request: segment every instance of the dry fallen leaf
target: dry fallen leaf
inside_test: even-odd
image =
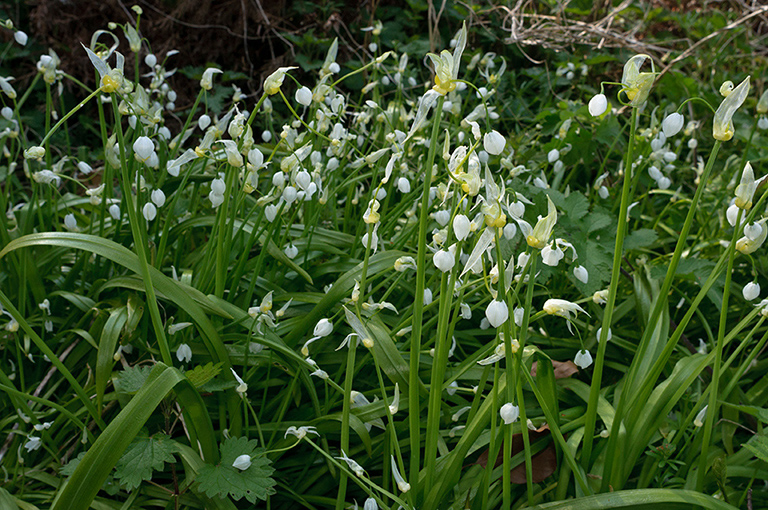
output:
[[[555,379],[560,379],[567,378],[579,371],[578,368],[573,361],[568,360],[564,362],[552,360],[554,371]],[[537,363],[539,362],[534,362],[531,369],[531,376],[535,377],[537,373]]]

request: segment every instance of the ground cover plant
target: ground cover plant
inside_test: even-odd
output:
[[[192,107],[177,113],[172,53],[157,56],[141,35],[141,8],[135,7],[130,22],[104,28],[78,48],[92,63],[96,87],[60,68],[56,53],[37,55],[37,74],[22,90],[9,74],[1,78],[0,232],[0,455],[2,508],[306,508],[425,509],[764,508],[768,503],[766,316],[764,243],[768,234],[764,172],[768,110],[764,59],[753,68],[710,68],[705,58],[689,76],[645,53],[618,49],[590,56],[551,54],[551,74],[536,66],[517,66],[482,47],[479,32],[458,21],[445,45],[426,55],[395,48],[380,21],[367,26],[367,58],[339,63],[339,40],[323,40],[323,58],[304,67],[284,66],[271,73],[253,97],[226,83],[227,71],[211,66],[186,71],[199,85]],[[7,20],[8,48],[26,47],[28,36]],[[64,82],[78,86],[77,104],[64,104]],[[719,22],[725,33],[762,12]],[[129,42],[129,54],[118,51],[120,39]]]

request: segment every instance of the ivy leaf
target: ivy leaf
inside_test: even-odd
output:
[[[231,496],[234,500],[238,501],[244,497],[254,505],[258,499],[266,500],[267,496],[275,493],[274,487],[276,483],[270,476],[275,470],[270,466],[271,462],[264,454],[265,450],[257,447],[257,441],[241,437],[239,438],[227,438],[220,448],[222,462],[218,465],[205,464],[199,471],[197,478],[197,491],[204,493],[210,498]],[[246,469],[241,471],[232,466],[236,458],[242,455],[250,455],[252,459],[251,465]]]
[[[120,479],[121,484],[129,490],[137,488],[142,481],[151,479],[153,471],[163,469],[165,462],[174,462],[174,455],[176,451],[175,442],[168,436],[164,434],[157,434],[150,437],[137,437],[128,447],[123,455],[116,464],[115,478]]]

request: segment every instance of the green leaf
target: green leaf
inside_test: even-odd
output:
[[[138,487],[142,481],[151,479],[154,470],[163,470],[165,462],[174,462],[175,442],[169,436],[161,433],[150,437],[136,437],[116,464],[116,471],[114,475],[126,489],[132,490]]]
[[[624,244],[624,250],[630,250],[649,247],[655,242],[659,235],[653,229],[638,229],[629,234],[625,239]]]
[[[186,376],[192,385],[193,384],[196,388],[200,388],[215,378],[222,370],[223,363],[216,363],[210,362],[205,365],[199,365],[192,370],[186,372]],[[230,383],[234,384],[231,380]]]
[[[735,510],[736,507],[705,494],[687,490],[663,489],[638,489],[612,492],[583,497],[572,500],[541,504],[531,508],[531,510],[588,510],[611,509],[650,510],[656,509],[673,510],[692,510],[700,508],[715,510]]]
[[[144,384],[153,368],[149,366],[133,366],[127,368],[116,375],[114,379],[114,386],[117,391],[121,393],[134,394],[140,390]]]
[[[244,497],[254,505],[258,499],[266,500],[267,496],[275,494],[274,486],[276,483],[270,476],[275,470],[270,466],[271,462],[264,454],[265,450],[257,447],[257,441],[241,437],[239,438],[228,438],[221,446],[221,464],[217,465],[206,464],[200,468],[197,479],[198,485],[197,490],[211,498],[231,496],[234,500],[238,501]],[[246,470],[240,470],[232,466],[236,458],[242,455],[250,455],[252,459],[251,465]]]
[[[61,475],[66,476],[71,476],[74,472],[80,462],[85,455],[86,452],[81,452],[78,456],[70,460],[66,465],[62,466],[59,471]]]
[[[764,436],[754,436],[750,441],[742,445],[743,446],[750,451],[757,457],[763,461],[768,463],[768,437]]]

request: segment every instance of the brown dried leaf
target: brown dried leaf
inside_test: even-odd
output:
[[[550,441],[544,449],[532,457],[532,479],[533,483],[537,483],[541,482],[554,473],[557,467],[557,457],[555,448],[553,442]],[[517,484],[526,484],[526,467],[524,462],[511,470],[511,482]],[[546,423],[536,431],[529,431],[529,439],[531,443],[550,436],[549,428]],[[512,449],[512,456],[524,450],[524,446],[522,433],[513,434]],[[483,467],[487,465],[488,449],[481,453],[476,462]],[[494,468],[503,464],[503,448],[499,453]]]
[[[555,379],[567,378],[579,371],[575,363],[569,360],[564,362],[553,360],[552,361],[554,372]],[[535,377],[537,373],[537,363],[539,362],[534,362],[531,369],[531,376]]]

